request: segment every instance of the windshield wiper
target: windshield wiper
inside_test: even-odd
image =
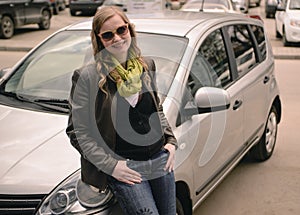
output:
[[[69,113],[68,102],[67,100],[53,99],[32,99],[24,95],[19,94],[15,94],[15,98],[19,99],[18,100],[31,103],[47,109],[50,110],[54,110],[63,113]]]

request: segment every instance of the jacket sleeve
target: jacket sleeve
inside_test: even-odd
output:
[[[105,143],[99,132],[97,128],[95,117],[93,109],[95,105],[95,102],[92,95],[97,94],[97,92],[91,92],[94,88],[91,87],[91,81],[87,72],[83,73],[82,71],[77,70],[73,73],[72,80],[72,86],[70,94],[69,103],[69,108],[70,108],[68,124],[66,131],[71,143],[79,152],[83,158],[87,160],[95,166],[100,170],[107,174],[111,175],[118,161],[113,157],[113,153]]]
[[[151,58],[151,60],[147,59],[146,61],[149,67],[149,72],[152,80],[151,85],[152,83],[152,88],[155,93],[157,108],[158,106],[158,113],[160,118],[161,124],[164,134],[165,140],[165,144],[164,142],[165,146],[167,143],[172,144],[176,147],[176,150],[178,148],[178,144],[176,139],[171,128],[165,115],[163,111],[163,107],[161,103],[157,92],[158,92],[157,84],[156,79],[156,67],[154,62]]]

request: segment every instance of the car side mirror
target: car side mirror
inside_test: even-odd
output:
[[[195,102],[199,113],[203,113],[214,112],[228,109],[230,105],[230,97],[227,91],[223,89],[212,87],[203,87],[199,89],[198,89],[195,95]]]

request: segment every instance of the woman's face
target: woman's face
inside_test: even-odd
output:
[[[120,61],[121,60],[126,60],[127,54],[127,52],[130,46],[131,42],[131,37],[130,32],[128,26],[120,16],[117,14],[105,21],[102,26],[98,35],[107,51],[109,51],[115,57]]]

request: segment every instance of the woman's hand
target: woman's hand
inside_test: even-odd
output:
[[[116,166],[115,166],[114,170],[112,174],[113,177],[120,181],[128,184],[133,185],[136,183],[141,183],[142,179],[140,174],[137,172],[127,167],[126,162],[127,161],[120,160],[122,161],[118,161]]]
[[[164,171],[168,171],[170,172],[174,170],[175,160],[175,153],[176,149],[174,145],[172,144],[167,143],[164,147],[165,149],[169,151],[169,157],[166,165],[164,169],[166,170]]]

